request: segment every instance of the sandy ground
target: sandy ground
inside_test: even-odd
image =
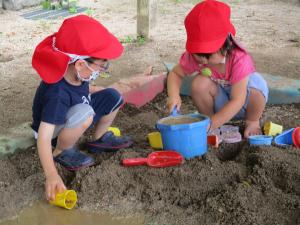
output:
[[[121,151],[116,154],[107,153],[97,157],[98,165],[74,174],[60,168],[60,172],[70,188],[76,189],[80,193],[79,208],[89,210],[107,210],[112,212],[128,214],[140,212],[146,215],[149,224],[300,224],[300,184],[299,151],[293,148],[285,149],[274,147],[250,147],[245,143],[230,146],[224,145],[217,151],[211,149],[205,159],[198,158],[185,162],[181,167],[155,170],[144,167],[125,169],[119,165],[120,159],[127,157],[147,155],[150,151],[145,138],[147,133],[153,130],[156,120],[164,116],[164,95],[160,95],[155,101],[139,110],[127,107],[121,111],[116,123],[122,130],[135,138],[135,148]],[[284,1],[268,0],[263,2],[258,0],[236,1],[227,1],[232,7],[232,18],[237,30],[237,36],[252,54],[258,71],[300,79],[300,9],[298,1]],[[20,15],[29,9],[17,12],[5,11],[0,14],[1,25],[0,30],[0,134],[5,135],[8,128],[31,120],[31,107],[33,95],[40,79],[31,67],[31,57],[34,47],[46,36],[56,31],[63,18],[52,21],[32,21],[23,19]],[[99,79],[97,83],[107,85],[121,78],[143,72],[148,65],[154,65],[154,72],[164,70],[163,61],[176,62],[184,49],[185,31],[183,25],[183,18],[192,7],[195,1],[160,0],[158,8],[157,26],[151,31],[151,40],[146,44],[127,43],[124,55],[113,63],[111,70],[113,76],[108,79]],[[43,184],[44,180],[35,147],[0,161],[0,191],[3,201],[0,202],[0,218],[12,215],[32,201],[43,198]],[[120,39],[124,39],[128,36],[134,37],[136,30],[136,10],[135,1],[129,0],[116,1],[103,0],[99,1],[84,1],[84,5],[89,6],[94,10],[94,16],[104,24]],[[282,124],[287,128],[299,125],[300,105],[283,105],[268,107],[264,118]],[[189,99],[185,98],[185,112],[195,111]]]
[[[116,153],[104,153],[96,156],[97,165],[74,173],[67,171],[58,165],[59,171],[68,187],[77,191],[79,197],[78,208],[90,212],[100,212],[107,211],[115,215],[127,216],[139,214],[145,216],[145,224],[193,224],[197,225],[206,224],[281,224],[298,225],[300,221],[300,151],[293,147],[281,148],[275,146],[263,147],[252,147],[245,141],[235,144],[223,144],[217,149],[209,148],[208,152],[205,157],[197,157],[191,160],[186,160],[181,166],[177,167],[158,169],[149,168],[144,166],[128,168],[120,165],[122,158],[145,157],[152,151],[149,147],[146,138],[147,133],[155,130],[154,125],[158,118],[166,116],[164,106],[166,95],[163,93],[150,103],[139,109],[134,108],[128,105],[124,107],[114,125],[120,127],[123,133],[134,137],[135,144],[132,148],[123,150]],[[36,147],[26,150],[4,159],[0,159],[0,191],[2,198],[0,205],[0,218],[10,216],[17,212],[28,204],[39,199],[43,199],[43,176],[38,157]],[[285,123],[285,129],[299,125],[300,105],[271,106],[266,109],[265,118],[278,123]],[[185,96],[182,114],[195,111],[190,99]],[[81,141],[80,146],[84,149],[84,140],[90,137],[86,136]],[[243,125],[238,122],[237,124],[243,129]]]

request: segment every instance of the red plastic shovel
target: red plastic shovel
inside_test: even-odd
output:
[[[121,163],[125,166],[130,166],[147,165],[151,167],[164,167],[175,166],[181,164],[183,161],[183,156],[179,153],[175,151],[156,151],[154,152],[149,154],[147,158],[131,158],[123,159]]]

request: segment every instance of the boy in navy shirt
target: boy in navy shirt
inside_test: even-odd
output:
[[[108,70],[108,59],[118,58],[122,53],[123,49],[121,44],[102,24],[90,17],[84,15],[80,15],[65,20],[59,30],[42,41],[36,48],[31,63],[42,79],[35,95],[33,105],[33,120],[32,127],[36,134],[39,157],[46,176],[46,195],[48,200],[53,200],[56,193],[66,189],[64,184],[55,167],[54,160],[69,170],[77,170],[94,164],[94,159],[78,150],[75,146],[76,142],[89,127],[96,126],[92,141],[87,144],[89,152],[96,153],[115,150],[131,146],[132,142],[128,137],[117,137],[111,132],[107,131],[123,102],[122,96],[115,90],[110,88],[106,89],[89,85],[89,81],[96,79],[99,73]],[[55,150],[52,152],[52,145]]]

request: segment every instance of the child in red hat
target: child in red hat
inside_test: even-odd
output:
[[[244,134],[246,138],[252,135],[260,134],[261,132],[259,121],[265,107],[268,97],[268,88],[266,83],[262,76],[256,72],[251,57],[245,49],[234,39],[235,29],[230,20],[230,7],[224,3],[213,0],[206,0],[196,5],[187,16],[185,20],[185,26],[187,34],[186,48],[186,52],[183,53],[179,62],[170,73],[168,77],[168,98],[167,105],[170,112],[175,106],[179,110],[181,105],[180,90],[182,79],[185,75],[195,75],[192,82],[191,91],[193,100],[199,112],[210,116],[211,120],[210,131],[219,127],[233,118],[241,119],[245,119],[246,124]]]
[[[115,90],[111,88],[106,89],[89,85],[89,81],[96,79],[99,73],[108,70],[108,60],[119,57],[123,50],[121,43],[101,24],[92,18],[84,15],[80,15],[65,20],[59,30],[46,38],[36,47],[32,60],[32,64],[42,80],[36,92],[33,103],[33,119],[32,128],[36,132],[38,152],[46,178],[46,198],[53,200],[56,192],[65,190],[65,186],[54,165],[54,160],[69,170],[77,170],[94,164],[94,159],[78,150],[75,146],[76,142],[89,127],[95,126],[94,140],[86,144],[90,153],[99,153],[105,151],[113,151],[130,146],[133,142],[127,137],[117,137],[111,132],[107,130],[116,116],[119,109],[123,102],[122,96]],[[55,150],[52,152],[52,145]]]

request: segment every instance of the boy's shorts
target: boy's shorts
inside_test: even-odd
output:
[[[256,73],[252,73],[249,77],[247,88],[247,94],[246,98],[245,103],[242,108],[234,117],[234,119],[241,119],[245,118],[247,105],[249,100],[250,90],[252,88],[257,90],[261,92],[265,98],[266,103],[268,99],[269,90],[266,82],[260,74],[255,72]],[[228,86],[224,87],[220,85],[218,85],[218,94],[215,98],[214,105],[214,111],[215,113],[221,110],[222,107],[230,100],[231,86]]]
[[[93,122],[91,126],[95,125],[99,120],[102,117],[109,114],[118,108],[123,104],[123,99],[119,92],[112,88],[108,88],[92,94],[91,95],[90,105],[82,103],[72,106],[68,111],[66,115],[65,123],[61,125],[56,125],[53,135],[53,138],[56,138],[59,134],[60,131],[64,128],[74,128],[79,126],[85,122],[90,116],[93,116]],[[35,136],[37,139],[37,135],[35,132]]]

